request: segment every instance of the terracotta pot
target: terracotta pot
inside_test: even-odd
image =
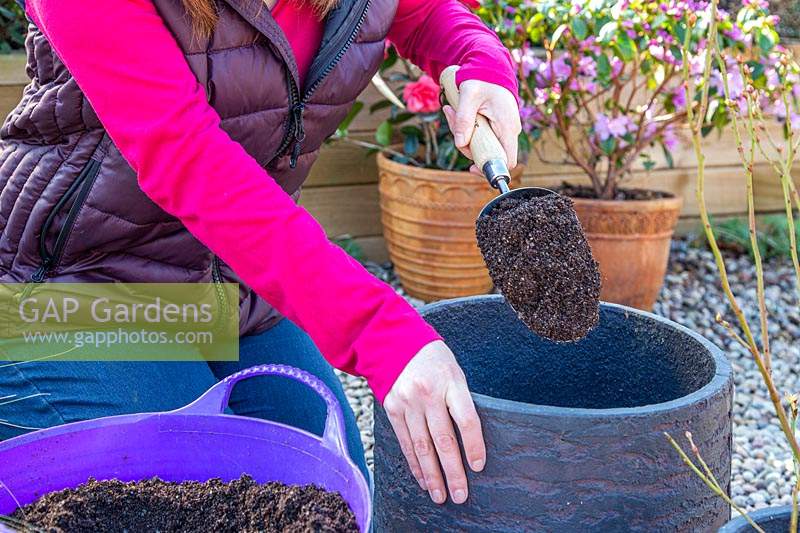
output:
[[[662,286],[668,260],[671,238],[680,213],[682,202],[680,196],[651,200],[617,201],[573,198],[575,209],[590,243],[594,257],[599,262],[602,279],[601,300],[646,310],[652,309]]]
[[[383,232],[389,254],[401,283],[409,295],[425,301],[484,294],[491,290],[493,285],[477,245],[475,234],[475,220],[481,208],[497,194],[484,179],[468,172],[431,170],[397,163],[379,153],[377,160],[379,171],[379,185]],[[518,178],[523,169],[518,165],[514,178]]]

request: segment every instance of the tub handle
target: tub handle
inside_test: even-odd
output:
[[[325,402],[327,407],[327,414],[324,431],[322,437],[323,445],[349,458],[343,413],[339,402],[328,386],[317,377],[301,369],[289,365],[270,364],[254,366],[228,376],[212,387],[196,400],[190,404],[173,412],[173,413],[216,415],[223,413],[228,405],[231,393],[236,383],[249,378],[259,376],[282,376],[302,383],[314,390]]]

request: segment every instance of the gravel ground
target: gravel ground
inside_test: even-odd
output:
[[[724,349],[733,364],[736,388],[734,404],[734,442],[732,494],[736,503],[751,511],[770,505],[782,505],[790,503],[791,456],[778,425],[755,364],[747,352],[730,338],[724,329],[715,323],[714,317],[718,311],[730,322],[735,322],[729,313],[710,252],[690,246],[686,239],[674,242],[664,287],[654,311],[699,332]],[[765,269],[768,309],[771,315],[770,329],[774,372],[781,394],[800,392],[798,373],[800,365],[800,315],[792,265],[787,261],[770,261]],[[341,374],[352,407],[356,413],[366,451],[368,464],[372,467],[373,421],[372,408],[374,400],[363,379]],[[758,323],[755,293],[755,270],[747,256],[730,256],[727,263],[731,285],[752,324]],[[388,266],[368,265],[372,273],[393,284],[400,294],[404,294]],[[413,305],[418,306],[423,302],[409,298]]]

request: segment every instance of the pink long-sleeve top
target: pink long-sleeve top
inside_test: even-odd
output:
[[[440,337],[390,286],[376,279],[338,247],[330,243],[320,225],[270,178],[264,169],[221,129],[219,116],[210,105],[177,44],[150,0],[112,0],[101,5],[85,0],[28,0],[25,8],[74,77],[123,156],[137,173],[140,188],[159,206],[183,222],[186,228],[234,269],[249,286],[310,335],[332,366],[365,377],[381,402],[409,360],[425,345]],[[449,64],[461,64],[458,81],[477,79],[498,84],[517,94],[512,59],[493,33],[456,0],[401,0],[389,37],[400,52],[435,77]],[[299,1],[280,0],[273,12],[293,47],[302,76],[308,68],[321,40],[322,26]],[[92,28],[90,38],[82,28]]]

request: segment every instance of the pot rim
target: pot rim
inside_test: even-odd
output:
[[[711,380],[699,389],[687,395],[665,402],[638,406],[603,409],[565,407],[541,405],[494,397],[479,393],[470,392],[477,405],[492,409],[531,415],[557,417],[567,416],[586,418],[619,418],[645,414],[650,415],[667,413],[679,410],[718,393],[727,387],[732,378],[732,368],[721,349],[701,335],[669,319],[647,312],[614,303],[602,302],[600,307],[622,313],[638,315],[645,319],[657,322],[687,335],[697,342],[710,353],[715,363],[715,373]],[[484,301],[504,301],[503,295],[489,294],[443,300],[426,305],[419,309],[422,314],[454,303]]]
[[[764,520],[783,515],[790,516],[792,509],[792,505],[786,505],[782,506],[769,506],[746,514],[757,524]],[[747,532],[751,527],[744,517],[737,514],[736,518],[732,519],[719,529],[718,533],[737,533],[743,530]]]
[[[666,210],[679,210],[683,203],[683,196],[669,192],[672,196],[668,197],[643,200],[614,200],[583,198],[578,198],[567,196],[575,204],[582,204],[589,207],[612,209],[616,211],[643,210],[647,211]],[[654,188],[649,190],[657,191]]]

